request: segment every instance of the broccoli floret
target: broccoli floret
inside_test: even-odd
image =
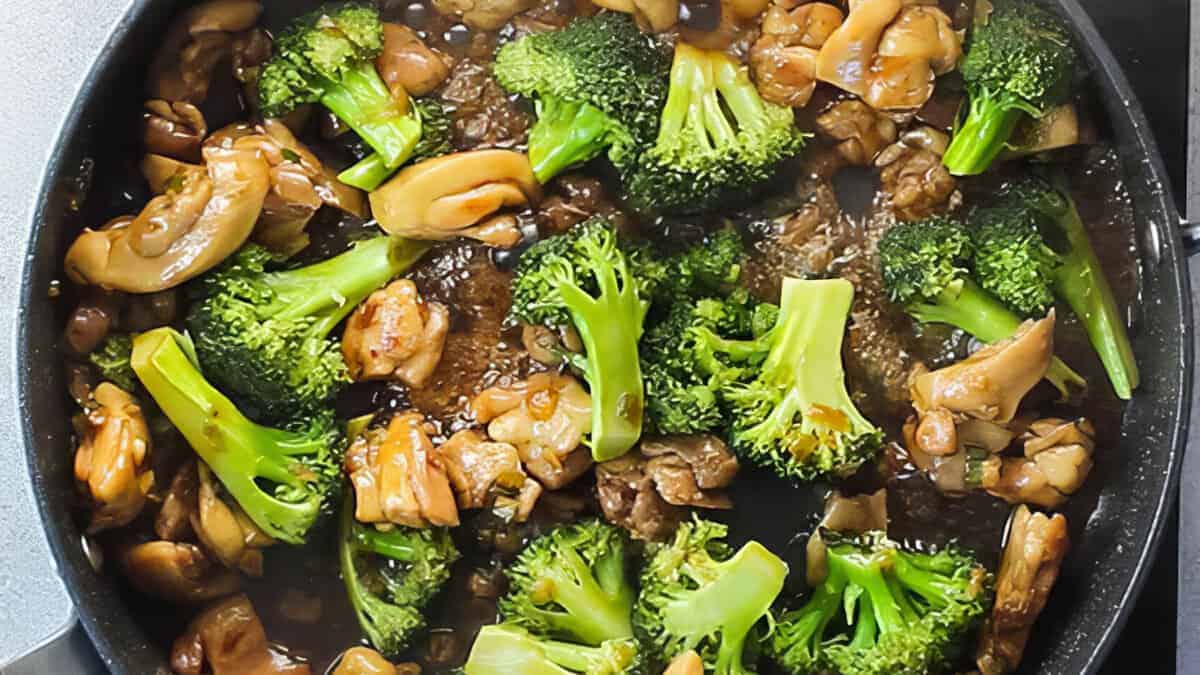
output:
[[[882,443],[882,433],[857,410],[846,389],[841,353],[844,330],[853,295],[853,285],[842,279],[809,281],[789,278],[784,280],[781,303],[774,328],[755,340],[731,340],[709,332],[707,349],[729,362],[743,365],[740,376],[721,389],[732,419],[731,444],[736,453],[785,477],[801,480],[850,475],[877,453]]]
[[[134,337],[131,359],[132,369],[153,400],[256,525],[273,538],[292,544],[303,544],[309,530],[340,486],[340,458],[343,440],[328,412],[297,418],[285,428],[272,428],[255,424],[204,378],[192,357],[187,337],[169,328],[157,328]]]
[[[1008,202],[974,209],[968,219],[974,250],[973,267],[981,286],[1025,317],[1043,317],[1054,301],[1052,282],[1056,269],[1060,263],[1059,256],[1046,245],[1038,229],[1039,212],[1014,200]]]
[[[1071,32],[1062,19],[1037,3],[1024,0],[996,0],[989,15],[973,27],[961,69],[969,99],[967,116],[958,127],[943,159],[945,165],[954,175],[974,175],[985,171],[1005,146],[1013,131],[1024,115],[1040,117],[1054,106],[1063,102],[1069,94],[1079,58],[1074,46]]]
[[[610,640],[629,638],[633,635],[630,618],[634,595],[633,587],[627,574],[626,537],[620,529],[596,519],[558,526],[530,542],[506,571],[510,588],[508,594],[500,600],[499,609],[504,620],[542,637],[564,639],[596,646]]]
[[[386,166],[395,168],[410,156],[421,135],[420,122],[413,116],[405,115],[376,71],[374,61],[383,46],[383,26],[378,12],[372,5],[352,3],[326,5],[296,20],[275,39],[275,54],[262,68],[258,81],[260,107],[266,117],[281,117],[302,104],[319,102],[355,131],[383,159]]]
[[[299,411],[322,410],[348,379],[339,344],[328,336],[338,323],[372,292],[412,265],[428,247],[427,243],[382,236],[360,242],[347,252],[316,264],[283,271],[265,271],[277,261],[268,251],[253,244],[243,248],[230,260],[198,281],[200,297],[185,320],[195,342],[201,365],[212,380],[254,416],[268,419],[285,418]]]
[[[1052,303],[1051,293],[1066,302],[1079,318],[1104,366],[1115,391],[1120,398],[1128,400],[1139,383],[1139,373],[1123,318],[1110,285],[1092,247],[1087,231],[1062,180],[1056,185],[1037,176],[1030,175],[1005,187],[993,208],[978,210],[979,215],[1001,213],[1009,216],[1003,229],[989,228],[986,220],[978,224],[975,264],[986,287],[992,279],[992,289],[1000,297],[1020,309],[1023,297],[1016,291],[1035,284],[1046,305]],[[1029,263],[1040,263],[1036,269],[1019,270],[1009,269],[1014,263],[1035,256]]]
[[[592,423],[589,441],[593,457],[599,462],[619,456],[633,446],[641,435],[645,393],[636,350],[655,285],[661,281],[662,267],[649,258],[644,249],[621,249],[611,224],[599,217],[583,222],[564,234],[537,242],[523,254],[515,270],[510,317],[523,322],[554,327],[572,325],[579,333],[585,353],[568,355],[570,364],[582,372],[588,383],[592,401]]]
[[[680,526],[671,542],[649,545],[647,562],[641,574],[641,589],[634,611],[634,628],[649,657],[665,664],[682,652],[693,649],[702,657],[706,672],[715,675],[742,675],[754,672],[754,663],[746,655],[750,633],[757,623],[770,616],[770,607],[781,590],[788,571],[787,565],[758,542],[750,541],[734,554],[724,540],[728,530],[724,525],[697,518]]]
[[[130,364],[130,360],[132,349],[132,337],[128,334],[114,334],[107,337],[99,348],[88,355],[88,359],[98,370],[102,379],[112,382],[127,392],[132,392],[137,384],[137,378]]]
[[[745,250],[741,237],[735,230],[725,229],[712,234],[703,241],[665,259],[666,273],[658,289],[658,298],[668,301],[686,297],[693,298],[718,295],[727,292],[740,277]]]
[[[631,639],[610,640],[598,646],[587,646],[537,638],[521,628],[510,624],[484,626],[476,637],[463,672],[467,675],[571,675],[575,673],[590,675],[632,675],[641,672],[637,643]]]
[[[982,617],[990,606],[990,577],[969,552],[950,547],[935,553],[903,550],[880,531],[853,538],[830,536],[827,550],[828,574],[804,606],[781,617],[767,645],[774,659],[789,673],[800,675],[834,672],[844,675],[921,675],[948,671],[961,656]]]
[[[339,538],[339,564],[349,600],[364,633],[375,648],[393,657],[405,649],[413,636],[427,625],[422,611],[450,579],[452,565],[460,556],[445,528],[416,529],[398,526],[386,532],[355,521],[353,496],[349,496],[343,508]]]
[[[1021,325],[1022,319],[968,276],[974,250],[970,234],[960,222],[936,216],[927,220],[898,223],[889,228],[877,245],[882,278],[892,301],[903,305],[907,313],[920,322],[950,324],[986,343],[1002,340],[1014,334]],[[1086,387],[1086,380],[1055,356],[1045,376],[1066,399]]]
[[[800,153],[806,136],[795,126],[792,109],[763,101],[743,66],[723,52],[701,50],[680,42],[675,49],[668,95],[653,146],[641,154],[626,183],[627,199],[639,211],[667,214],[692,213],[738,205],[752,198],[761,185],[773,177],[779,163]]]
[[[606,150],[616,167],[623,169],[631,165],[640,148],[651,145],[657,125],[657,113],[666,99],[668,60],[649,37],[640,32],[631,17],[622,13],[603,13],[593,17],[578,18],[562,30],[528,35],[499,49],[493,67],[495,77],[504,89],[536,100],[537,121],[529,133],[529,155],[535,176],[543,183],[568,168],[590,160]]]
[[[414,112],[421,124],[421,132],[420,139],[405,163],[414,164],[453,152],[452,140],[451,118],[444,105],[435,98],[427,97],[412,100]],[[388,167],[379,153],[372,153],[338,175],[338,181],[369,192],[375,190],[395,172],[395,167]]]

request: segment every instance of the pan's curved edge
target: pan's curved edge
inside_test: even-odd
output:
[[[91,95],[119,59],[121,46],[136,29],[153,0],[131,0],[76,91],[70,108],[54,138],[51,153],[40,182],[34,212],[34,221],[25,251],[19,296],[24,304],[37,296],[34,252],[38,250],[43,234],[41,224],[45,222],[54,192],[73,169],[67,163],[76,150],[69,142],[79,134]],[[49,506],[47,477],[37,467],[37,450],[43,442],[35,436],[33,425],[25,424],[21,437],[39,511],[49,544],[68,594],[77,608],[93,606],[98,599],[85,594],[79,584],[72,583],[73,567],[66,547],[72,545],[67,529],[72,527],[70,522],[56,516]],[[34,374],[31,370],[34,337],[30,322],[21,320],[16,338],[18,404],[22,418],[28,420],[32,414],[30,394]],[[106,667],[115,674],[125,672],[124,659],[116,657],[117,647],[110,633],[101,626],[95,612],[77,611],[79,620]]]
[[[1172,413],[1176,422],[1170,438],[1168,466],[1163,485],[1156,499],[1151,529],[1138,552],[1131,579],[1122,594],[1120,603],[1101,632],[1084,666],[1083,673],[1097,673],[1112,650],[1121,631],[1127,622],[1155,561],[1169,514],[1177,499],[1181,465],[1189,427],[1193,382],[1193,342],[1189,337],[1193,323],[1190,283],[1182,250],[1181,222],[1172,197],[1161,155],[1141,105],[1122,69],[1088,14],[1076,0],[1056,0],[1083,43],[1091,52],[1090,56],[1123,99],[1122,103],[1151,174],[1158,183],[1153,199],[1159,202],[1156,209],[1167,216],[1160,229],[1164,268],[1171,270],[1173,286],[1180,300],[1178,333],[1181,342],[1178,386],[1179,396]]]

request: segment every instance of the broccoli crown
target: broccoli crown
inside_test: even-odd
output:
[[[408,160],[412,164],[451,153],[454,149],[452,144],[453,132],[451,115],[444,104],[435,97],[413,98],[412,103],[421,122],[421,136]]]
[[[280,260],[261,246],[247,245],[221,266],[197,280],[198,301],[194,303],[186,319],[204,372],[253,415],[269,419],[284,419],[296,413],[322,410],[349,379],[338,342],[328,337],[333,328],[368,295],[412,264],[428,248],[428,244],[381,236],[361,242],[347,252],[307,267],[269,272]]]
[[[592,17],[575,18],[564,30],[532,34],[505,45],[498,52],[493,66],[496,79],[507,90],[527,97],[564,103],[585,104],[598,110],[624,128],[630,139],[647,144],[652,140],[657,124],[657,113],[666,99],[668,66],[667,58],[651,39],[639,30],[630,15],[607,11]]]
[[[828,538],[828,574],[803,607],[783,615],[766,645],[778,664],[794,675],[836,672],[845,675],[920,675],[947,671],[956,663],[990,604],[991,578],[970,553],[952,546],[935,553],[903,550],[880,531],[845,539],[831,533]]]
[[[644,405],[644,387],[636,350],[654,288],[661,282],[666,269],[652,257],[645,247],[620,247],[611,224],[599,217],[583,222],[566,233],[537,243],[523,254],[517,266],[512,288],[511,318],[528,323],[554,326],[571,325],[579,332],[585,353],[570,355],[569,363],[582,372],[589,385],[592,402],[592,426],[589,441],[595,461],[609,460],[626,452],[640,438]]]
[[[299,104],[318,102],[329,87],[344,79],[348,73],[373,60],[384,46],[382,24],[377,10],[367,4],[345,3],[338,5],[330,4],[296,19],[276,38],[274,46],[276,54],[264,67],[259,78],[259,97],[264,115],[272,117],[284,115]]]
[[[970,235],[964,226],[958,222],[944,217],[935,217],[919,221],[897,223],[888,229],[878,243],[878,253],[883,281],[892,300],[904,304],[933,301],[966,276],[973,251]]]
[[[722,388],[733,419],[731,439],[735,452],[784,476],[800,480],[811,480],[828,476],[848,476],[876,454],[882,443],[882,432],[859,412],[847,392],[841,354],[843,335],[853,295],[853,287],[846,279],[806,280],[786,278],[777,321],[769,333],[751,343],[714,339],[712,349],[737,362],[762,360],[761,365],[749,370],[752,375]]]
[[[467,675],[570,675],[575,672],[590,675],[631,675],[642,672],[637,643],[631,639],[609,640],[598,646],[588,646],[543,639],[532,635],[521,627],[507,623],[484,626],[476,638],[463,671]]]
[[[88,354],[88,360],[97,368],[102,379],[112,382],[127,392],[132,392],[137,385],[137,378],[130,364],[130,360],[132,349],[132,337],[128,334],[119,333],[108,336],[98,349]]]
[[[754,195],[757,188],[773,177],[778,164],[800,152],[806,136],[796,127],[791,108],[762,101],[745,68],[723,52],[704,51],[680,42],[676,47],[667,100],[663,108],[655,144],[641,154],[626,183],[627,198],[637,210],[660,213],[692,213],[744,203]]]
[[[626,537],[621,529],[597,520],[589,520],[557,527],[530,542],[507,571],[511,591],[498,603],[504,620],[542,637],[562,638],[597,646],[609,640],[629,638],[633,635],[630,620],[634,591],[627,574]]]
[[[704,661],[706,673],[718,675],[740,675],[753,672],[754,664],[746,659],[747,637],[759,621],[770,616],[770,607],[782,588],[788,569],[786,564],[757,542],[750,541],[735,553],[724,540],[728,531],[725,525],[696,518],[679,526],[672,542],[649,545],[647,561],[641,573],[641,589],[633,614],[634,630],[651,657],[663,665],[682,652],[694,649]]]
[[[1013,309],[1024,316],[1042,316],[1054,301],[1053,288],[1054,272],[1061,263],[1060,256],[1048,247],[1039,228],[1039,221],[1043,219],[1038,211],[1017,200],[1007,200],[991,206],[974,209],[969,218],[974,254],[974,272],[979,284]]]
[[[385,654],[394,655],[404,650],[413,636],[426,626],[422,611],[444,586],[451,576],[451,566],[460,557],[446,528],[419,529],[400,527],[384,531],[357,522],[354,518],[353,497],[349,497],[343,509],[339,539],[339,562],[348,597],[363,631],[374,646]]]
[[[148,393],[251,519],[269,536],[292,544],[303,544],[308,531],[340,486],[340,462],[344,441],[328,411],[295,418],[283,428],[272,428],[253,423],[228,399],[204,378],[190,354],[191,346],[187,337],[169,328],[158,328],[139,335],[132,341],[131,366]]]
[[[1070,29],[1056,14],[1036,3],[1025,0],[996,0],[988,19],[974,27],[961,68],[962,74],[973,96],[1004,99],[1009,107],[1018,108],[1039,117],[1048,108],[1062,102],[1068,95],[1079,58]]]
[[[679,298],[691,298],[718,295],[727,291],[740,277],[745,250],[744,244],[738,232],[732,229],[724,229],[711,234],[703,241],[665,259],[666,273],[657,291],[657,298],[669,301]]]

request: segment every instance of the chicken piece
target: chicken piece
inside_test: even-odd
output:
[[[172,480],[155,520],[154,531],[161,540],[177,542],[191,539],[194,535],[191,525],[191,518],[196,508],[198,501],[199,480],[195,460],[187,462],[179,468]]]
[[[206,100],[213,73],[217,65],[230,56],[235,33],[252,29],[262,11],[262,5],[255,0],[208,0],[185,11],[174,20],[159,43],[159,48],[149,68],[147,88],[153,98],[197,104]]]
[[[424,302],[412,281],[402,278],[375,292],[358,306],[348,319],[342,339],[342,352],[352,380],[396,379],[412,387],[424,386],[440,361],[449,327],[449,310],[439,302]]]
[[[1011,338],[986,346],[962,361],[936,371],[924,373],[914,377],[909,390],[915,407],[922,415],[939,408],[970,417],[1002,423],[1011,421],[1021,400],[1044,376],[1053,355],[1054,310],[1045,319],[1025,322]]]
[[[846,19],[827,39],[817,56],[816,77],[858,96],[877,110],[917,110],[932,96],[935,78],[954,69],[961,54],[962,35],[952,29],[950,18],[937,7],[900,0],[860,0],[852,2]]]
[[[672,659],[668,666],[662,675],[704,675],[705,671],[703,661],[697,652],[693,650],[687,650]]]
[[[1034,422],[1024,437],[1024,457],[990,457],[983,463],[981,484],[990,494],[1015,504],[1031,504],[1051,509],[1058,507],[1082,486],[1093,464],[1091,457],[1095,447],[1093,426],[1086,418],[1072,421],[1051,418]]]
[[[433,6],[441,14],[460,18],[468,26],[479,31],[492,31],[500,28],[514,16],[531,8],[536,4],[533,0],[433,0]]]
[[[843,100],[816,118],[817,128],[826,135],[838,141],[837,152],[851,165],[869,166],[884,148],[895,141],[897,137],[897,126],[891,119],[877,112],[862,102],[855,100]]]
[[[240,576],[230,569],[215,563],[195,544],[170,541],[152,541],[132,546],[120,554],[120,563],[122,570],[133,586],[144,593],[173,602],[183,604],[198,604],[237,592],[240,585]]]
[[[950,210],[962,199],[957,194],[957,182],[941,162],[949,140],[945,134],[930,127],[921,127],[904,133],[899,141],[883,150],[874,160],[875,166],[880,169],[882,191],[889,196],[893,212],[898,220],[918,220],[929,216],[943,209]]]
[[[363,192],[339,181],[334,171],[323,164],[309,148],[299,141],[288,126],[280,120],[266,119],[261,124],[236,123],[218,130],[205,142],[206,146],[229,148],[252,148],[259,151],[270,167],[270,186],[252,236],[254,241],[280,254],[289,256],[306,247],[309,242],[306,226],[322,205],[328,205],[358,217],[366,217],[366,198]]]
[[[982,629],[976,655],[976,663],[982,675],[1000,675],[1016,670],[1037,617],[1043,609],[1058,575],[1069,544],[1066,518],[1060,514],[1049,516],[1031,511],[1023,505],[1016,507],[1010,520],[1007,539],[997,576],[996,597],[992,613]]]
[[[872,493],[846,497],[836,491],[830,492],[825,501],[823,515],[816,529],[809,538],[806,547],[806,579],[809,585],[815,587],[824,581],[828,573],[827,558],[827,548],[820,531],[824,529],[836,532],[859,533],[875,530],[887,530],[888,523],[886,490],[881,489]]]
[[[219,484],[207,465],[197,460],[196,465],[198,479],[195,504],[189,519],[192,530],[205,548],[227,567],[240,570],[251,577],[261,577],[263,570],[263,557],[262,550],[274,544],[274,540],[259,528],[236,503],[227,503],[219,493]]]
[[[446,240],[461,236],[472,238],[500,248],[511,248],[521,241],[522,236],[515,214],[499,212],[507,207],[522,207],[538,202],[542,189],[533,174],[527,157],[521,153],[494,149],[455,153],[423,161],[405,168],[369,196],[372,212],[383,229],[391,234],[425,240]]]
[[[596,468],[597,486],[602,510],[609,521],[628,529],[637,537],[649,540],[660,540],[670,535],[687,512],[680,507],[690,506],[709,509],[732,509],[732,502],[720,489],[728,486],[736,475],[739,466],[725,443],[715,436],[705,435],[686,436],[676,435],[642,441],[636,450],[622,457],[602,463]]]
[[[831,4],[816,2],[789,8],[791,2],[774,2],[763,17],[761,37],[752,45],[750,53],[750,68],[760,95],[767,101],[792,107],[802,107],[808,103],[815,89],[818,51],[844,19],[842,10]]]
[[[680,0],[591,0],[597,6],[614,11],[633,15],[639,26],[650,32],[657,33],[665,31],[674,26],[679,21],[680,11]]]
[[[211,606],[195,618],[184,633],[173,643],[170,658],[172,670],[179,675],[200,675],[205,672],[214,675],[311,675],[311,670],[307,664],[295,662],[283,654],[274,650],[268,641],[263,625],[246,595],[236,595]]]
[[[516,493],[513,521],[525,522],[542,491],[542,486],[525,474],[516,448],[508,443],[492,442],[476,430],[462,430],[451,436],[439,449],[451,484],[458,496],[458,505],[461,510],[486,508],[494,501],[499,504],[504,493]]]
[[[433,445],[426,430],[424,416],[417,411],[404,411],[393,416],[386,430],[370,429],[357,437],[346,454],[346,467],[356,494],[356,518],[362,523],[389,523],[413,527],[458,526],[459,519],[454,497],[441,454]]]
[[[375,650],[366,647],[356,646],[345,651],[340,658],[337,666],[330,675],[420,675],[421,669],[416,663],[393,664]]]
[[[143,116],[143,142],[147,152],[189,162],[199,162],[201,158],[201,145],[208,131],[206,122],[200,110],[190,103],[178,101],[155,100],[146,101]]]
[[[471,401],[471,411],[478,423],[487,424],[488,436],[496,441],[508,443],[516,447],[526,471],[550,490],[560,489],[585,473],[591,465],[590,453],[581,444],[591,422],[591,398],[575,378],[564,374],[538,373],[525,380],[503,387],[492,387],[481,392]]]
[[[142,411],[131,395],[110,382],[102,382],[93,391],[93,407],[74,419],[79,442],[74,461],[74,476],[84,486],[92,504],[88,533],[92,533],[126,525],[139,514],[154,483],[154,475],[147,460],[151,449],[151,437]]]
[[[922,416],[914,432],[914,444],[927,454],[938,456],[945,456],[958,452],[959,448],[957,435],[956,422],[953,415],[947,410],[939,408],[930,411]]]
[[[432,92],[448,78],[453,60],[447,55],[426,45],[414,30],[402,24],[383,23],[384,45],[376,61],[376,67],[381,77],[395,95],[397,89],[411,96],[424,96]]]

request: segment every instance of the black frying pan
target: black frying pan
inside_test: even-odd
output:
[[[1124,411],[1119,440],[1105,439],[1090,486],[1096,493],[1096,509],[1073,529],[1080,533],[1025,657],[1025,671],[1052,673],[1092,673],[1099,668],[1124,623],[1145,580],[1173,500],[1186,431],[1192,379],[1191,315],[1188,284],[1175,207],[1167,194],[1165,172],[1142,111],[1111,53],[1076,0],[1055,0],[1076,29],[1092,69],[1091,82],[1107,109],[1111,138],[1118,151],[1134,205],[1142,267],[1142,299],[1132,335],[1142,374],[1142,386]],[[29,462],[48,536],[64,580],[99,654],[115,673],[165,672],[165,653],[149,641],[107,577],[96,573],[85,557],[71,507],[73,493],[68,402],[65,396],[60,356],[49,337],[60,333],[64,310],[45,300],[45,290],[61,273],[61,260],[67,244],[84,223],[73,207],[80,162],[91,157],[98,172],[90,200],[106,200],[104,175],[134,151],[112,132],[138,113],[146,64],[168,20],[186,2],[139,0],[118,26],[82,88],[47,170],[22,287],[24,313],[19,338],[19,381]],[[801,527],[806,507],[778,505],[776,541]],[[310,2],[267,1],[267,25],[275,25]]]

